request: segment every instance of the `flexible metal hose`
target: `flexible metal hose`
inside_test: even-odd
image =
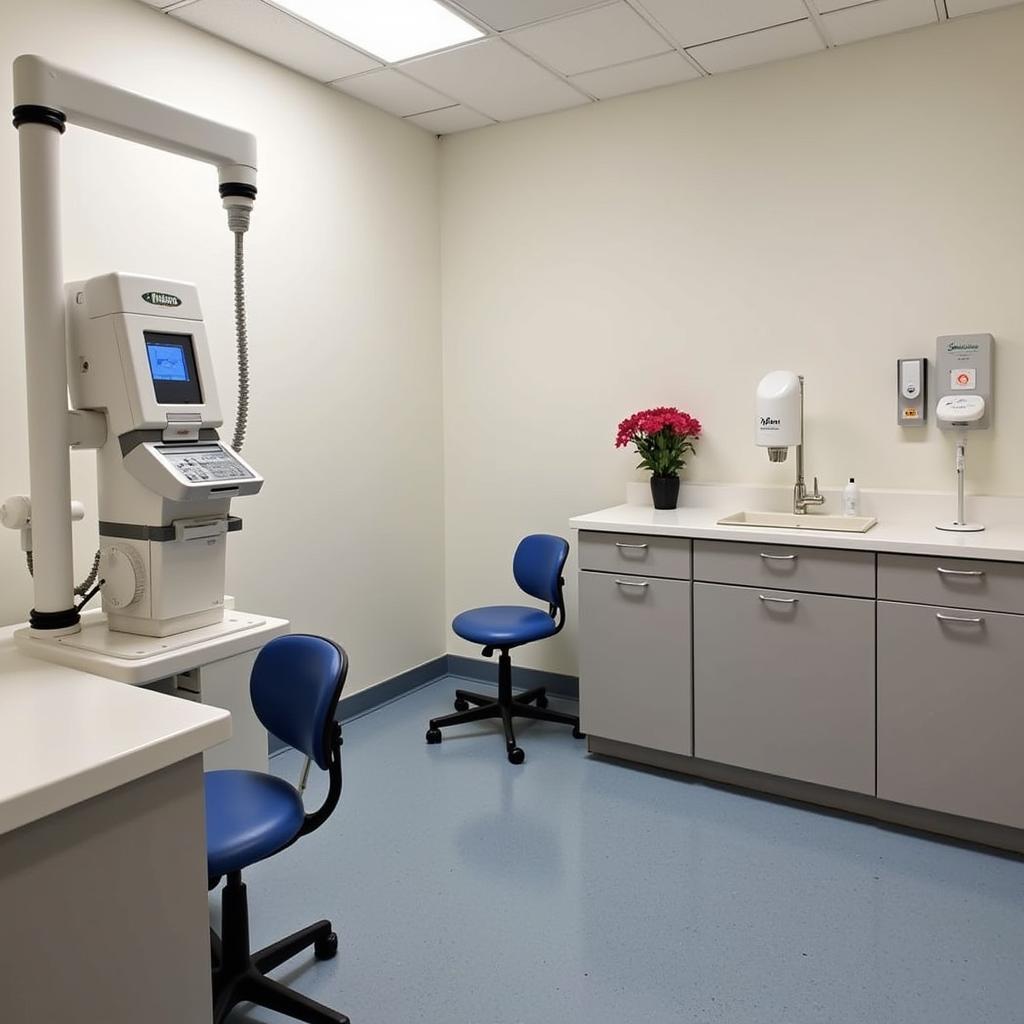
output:
[[[98,575],[101,553],[97,550],[90,570],[86,578],[74,588],[74,595],[80,597],[84,597],[88,591],[92,588]],[[26,552],[26,564],[30,576],[34,576],[34,561],[32,551]]]
[[[244,227],[240,230],[232,226],[235,240],[234,253],[234,301],[236,334],[238,390],[235,427],[231,445],[233,450],[240,452],[244,443],[248,415],[249,399],[249,371],[244,283],[244,260],[243,239]]]

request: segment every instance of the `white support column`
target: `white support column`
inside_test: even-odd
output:
[[[61,132],[44,124],[26,123],[19,128],[25,338],[34,572],[34,610],[41,613],[64,612],[74,607],[66,348],[61,241],[60,160]],[[77,632],[78,625],[56,630],[40,631],[50,635],[61,632]]]

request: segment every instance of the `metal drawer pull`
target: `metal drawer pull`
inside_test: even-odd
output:
[[[936,613],[936,618],[941,621],[975,624],[984,624],[984,617],[963,617],[946,615],[942,613]]]
[[[784,598],[768,596],[763,594],[759,594],[759,599],[764,602],[788,604],[789,605],[798,603],[799,598]]]
[[[624,586],[640,588],[647,588],[650,584],[646,581],[634,581],[615,579],[615,583],[620,586]]]
[[[937,572],[943,575],[947,575],[967,577],[980,577],[985,575],[984,570],[958,570],[946,568],[940,566],[935,568]]]
[[[615,547],[622,549],[629,549],[644,550],[648,547],[647,543],[631,543],[615,542]]]
[[[789,561],[796,560],[797,556],[796,554],[772,554],[761,552],[760,557],[767,560],[785,560]]]

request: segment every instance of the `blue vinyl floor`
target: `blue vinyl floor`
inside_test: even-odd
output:
[[[566,727],[522,722],[518,732],[527,762],[512,767],[490,723],[453,730],[438,747],[423,743],[427,719],[450,710],[454,686],[482,687],[445,678],[345,725],[345,784],[340,806],[325,827],[247,873],[254,948],[324,916],[332,918],[341,941],[337,959],[321,964],[305,953],[273,976],[347,1013],[355,1024],[698,1024],[1009,1024],[1024,1021],[1024,861],[588,756]],[[294,782],[302,765],[297,754],[276,755],[273,770]],[[230,1021],[282,1021],[270,1012],[240,1006]],[[324,794],[318,779],[306,794],[309,807]]]

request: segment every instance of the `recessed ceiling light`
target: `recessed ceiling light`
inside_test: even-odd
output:
[[[278,6],[388,62],[395,62],[481,37],[482,32],[436,0],[273,0]]]

